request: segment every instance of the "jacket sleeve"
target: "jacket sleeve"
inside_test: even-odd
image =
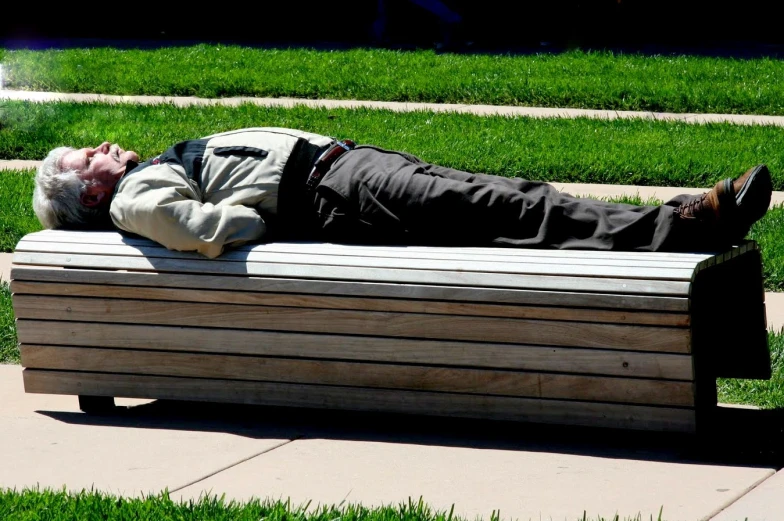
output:
[[[255,208],[239,205],[214,205],[210,203],[202,203],[198,190],[184,174],[167,164],[160,164],[143,168],[122,179],[111,203],[110,213],[113,222],[120,229],[149,238],[172,250],[195,251],[213,259],[223,252],[225,246],[236,245],[261,238],[266,231],[266,224]]]

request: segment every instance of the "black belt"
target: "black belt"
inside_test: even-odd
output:
[[[275,236],[275,240],[315,240],[320,229],[315,204],[315,189],[338,157],[355,146],[354,142],[349,140],[320,147],[310,143],[305,138],[300,138],[294,147],[281,175],[278,197],[277,215],[266,215],[264,219],[269,219],[268,231],[277,230],[269,237]]]
[[[344,153],[356,147],[356,144],[352,141],[347,139],[343,141],[337,141],[333,144],[317,158],[306,181],[306,188],[310,190],[314,189],[321,181],[323,177],[329,170],[333,163]]]

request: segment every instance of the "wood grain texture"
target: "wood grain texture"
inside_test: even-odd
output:
[[[519,318],[569,321],[687,327],[689,323],[689,314],[658,313],[544,306],[539,307],[438,301],[343,297],[279,293],[246,292],[194,289],[183,289],[137,286],[123,286],[88,284],[60,284],[18,281],[11,281],[11,291],[16,294],[128,299],[233,304],[371,311]]]
[[[695,432],[695,413],[693,409],[508,397],[379,389],[361,389],[332,386],[234,381],[230,386],[223,380],[88,373],[25,369],[23,373],[25,390],[31,393],[64,394],[205,401],[328,409],[433,415],[485,419],[535,422],[680,432]]]
[[[436,258],[479,256],[490,257],[494,259],[508,257],[515,259],[522,257],[545,257],[593,259],[645,260],[656,259],[688,262],[694,264],[715,255],[707,253],[670,252],[645,252],[541,249],[501,247],[452,247],[344,244],[313,242],[278,242],[276,243],[252,243],[240,246],[228,251],[224,255],[235,252],[296,252],[317,254],[322,253],[345,255],[374,256],[398,256],[432,255]],[[28,243],[48,242],[115,245],[165,248],[161,245],[142,237],[126,235],[110,231],[93,231],[43,230],[26,235],[19,243],[17,249],[29,249]]]
[[[526,289],[609,292],[625,294],[682,295],[688,294],[691,270],[673,270],[672,277],[656,278],[654,273],[640,273],[641,278],[627,278],[599,277],[600,273],[583,273],[570,275],[562,274],[543,274],[535,271],[530,274],[427,270],[413,268],[355,267],[351,266],[305,265],[278,263],[230,262],[213,259],[129,257],[74,254],[42,253],[31,253],[16,251],[13,258],[14,264],[21,264],[83,268],[249,276],[289,277],[310,279],[347,280],[367,282],[387,282],[409,284],[429,284]]]
[[[292,264],[398,268],[407,269],[430,269],[434,270],[517,273],[585,274],[589,276],[604,276],[645,278],[648,273],[659,279],[658,274],[665,274],[669,278],[690,277],[698,259],[671,259],[658,257],[654,254],[646,258],[614,258],[612,252],[605,256],[587,255],[503,255],[507,249],[500,248],[495,256],[465,253],[459,248],[433,248],[428,251],[410,251],[407,247],[385,250],[353,248],[324,248],[320,245],[292,245],[287,248],[255,248],[248,250],[230,250],[220,256],[215,262],[260,262]],[[170,250],[150,243],[140,245],[61,242],[41,242],[26,240],[17,245],[16,252],[61,253],[158,258],[205,259],[198,254]],[[529,253],[546,251],[529,249]]]
[[[554,291],[418,284],[373,283],[361,281],[326,281],[301,279],[187,274],[145,272],[139,273],[133,272],[12,265],[11,281],[61,282],[65,283],[106,284],[130,286],[207,289],[232,291],[238,293],[248,291],[288,293],[306,293],[323,295],[459,301],[504,304],[565,306],[665,312],[688,312],[688,295],[676,296],[639,295],[581,292],[570,290]]]
[[[13,295],[13,305],[17,318],[106,322],[133,324],[168,325],[342,334],[373,336],[514,343],[678,353],[688,353],[690,349],[690,333],[688,329],[645,326],[480,317],[434,315],[415,313],[371,312],[297,308],[129,300]]]
[[[363,388],[378,388],[575,400],[689,407],[694,405],[694,392],[692,383],[656,380],[465,368],[349,362],[149,351],[22,345],[22,364],[29,368],[131,374],[329,385]]]
[[[368,338],[351,335],[324,335],[296,333],[101,323],[44,321],[20,319],[16,323],[21,344],[44,344],[83,347],[102,347],[307,358],[474,367],[664,379],[693,381],[692,356],[681,354],[645,353],[626,351],[465,342],[402,339],[398,338]]]

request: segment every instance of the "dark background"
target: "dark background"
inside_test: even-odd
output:
[[[0,15],[0,43],[9,48],[37,48],[110,45],[122,47],[148,47],[204,43],[229,43],[256,46],[303,46],[323,48],[380,47],[403,49],[434,48],[444,39],[437,16],[405,0],[388,0],[388,21],[385,41],[374,38],[371,29],[377,14],[377,0],[356,0],[352,2],[281,1],[260,1],[244,4],[235,2],[175,3],[59,4],[44,8],[18,4]],[[487,0],[442,0],[464,18],[453,47],[441,49],[457,52],[536,52],[574,48],[663,53],[693,52],[703,54],[746,56],[759,55],[780,55],[784,42],[784,30],[780,27],[777,3],[770,0],[747,0],[729,3],[664,0],[565,0],[530,2]]]

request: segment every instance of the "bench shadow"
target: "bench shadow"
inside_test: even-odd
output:
[[[129,407],[117,407],[110,413],[97,415],[78,412],[36,411],[41,414],[67,424],[226,433],[257,439],[326,439],[346,441],[377,442],[534,452],[543,452],[652,461],[784,468],[784,409],[768,410],[737,409],[721,407],[710,427],[697,434],[666,433],[558,425],[390,414],[164,400],[156,400],[146,404]]]

